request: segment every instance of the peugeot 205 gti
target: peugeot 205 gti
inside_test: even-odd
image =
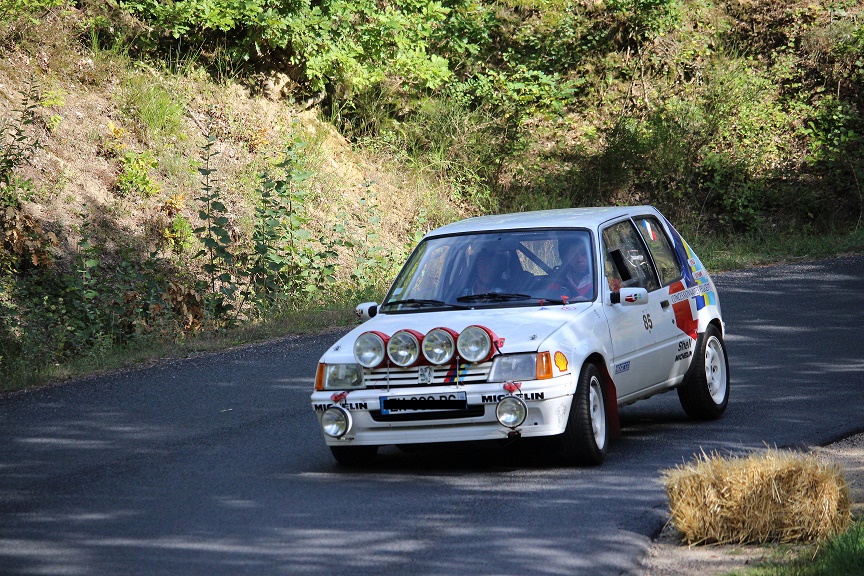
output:
[[[726,411],[729,395],[729,370],[717,289],[697,256],[666,218],[652,206],[553,210],[471,218],[428,232],[413,252],[381,304],[364,302],[356,311],[366,321],[331,346],[320,359],[311,402],[332,455],[342,464],[357,465],[373,461],[379,446],[557,436],[562,458],[569,464],[600,464],[606,456],[610,438],[619,433],[618,407],[676,388],[683,410],[693,419],[717,419]]]

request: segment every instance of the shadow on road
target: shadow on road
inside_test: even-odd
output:
[[[522,441],[506,448],[462,445],[403,451],[388,446],[369,470],[349,470],[336,465],[325,446],[308,399],[317,360],[334,335],[267,344],[0,398],[0,570],[6,574],[182,575],[289,574],[619,574],[638,571],[640,556],[666,519],[666,504],[658,472],[704,452],[823,444],[860,429],[864,418],[864,357],[857,339],[864,317],[858,296],[864,273],[864,257],[723,274],[717,278],[725,320],[732,379],[730,406],[721,421],[697,423],[686,418],[674,391],[621,409],[622,437],[612,444],[608,462],[599,468],[561,468],[545,441]]]

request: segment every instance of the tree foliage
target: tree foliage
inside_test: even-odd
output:
[[[184,93],[183,66],[256,87],[269,75],[288,75],[293,98],[313,103],[356,146],[445,185],[458,203],[478,212],[615,204],[655,204],[683,228],[720,237],[760,235],[765,228],[811,233],[861,228],[864,215],[864,6],[852,0],[605,0],[121,0],[0,0],[0,43],[25,55],[24,30],[64,11],[81,15],[66,68],[97,86],[99,53],[122,54],[131,71],[116,91],[117,119],[128,118],[129,132],[111,124],[98,152],[115,170],[111,193],[119,200],[149,202],[155,239],[143,250],[99,230],[95,216],[82,206],[73,230],[40,222],[24,208],[35,191],[23,169],[63,120],[40,113],[58,102],[31,85],[0,127],[0,361],[0,377],[14,359],[19,367],[89,355],[151,337],[176,338],[200,329],[221,329],[236,323],[380,288],[401,261],[380,246],[380,213],[389,205],[364,181],[362,205],[328,223],[315,221],[303,135],[280,133],[280,161],[262,157],[246,183],[225,183],[250,203],[239,207],[227,199],[213,161],[232,120],[216,106],[201,113]],[[212,111],[219,133],[202,145],[200,159],[170,165],[181,150],[187,127]],[[245,125],[235,144],[258,150],[268,131]],[[50,48],[38,45],[30,61],[56,74]],[[67,258],[55,267],[57,237],[67,238]],[[424,225],[422,211],[405,226]],[[404,243],[418,240],[411,229]]]
[[[306,93],[325,92],[332,117],[349,137],[369,145],[411,150],[412,160],[443,172],[465,196],[494,209],[618,202],[651,202],[681,218],[696,211],[698,222],[719,230],[754,230],[766,222],[843,224],[843,213],[857,217],[862,211],[861,90],[864,79],[864,26],[861,6],[844,0],[726,3],[713,0],[611,0],[601,3],[566,0],[429,0],[292,2],[183,0],[171,3],[139,0],[120,3],[164,35],[194,43],[223,42],[244,59],[288,63]],[[450,129],[435,121],[442,116],[471,118]]]
[[[157,35],[165,35],[194,44],[216,44],[223,41],[234,56],[246,60],[274,60],[296,67],[309,91],[320,92],[329,87],[343,94],[367,87],[388,78],[395,79],[405,87],[438,88],[450,77],[447,60],[429,51],[429,40],[447,12],[439,2],[424,0],[400,0],[384,3],[373,0],[341,0],[276,2],[272,0],[239,0],[215,2],[211,0],[182,0],[166,3],[155,0],[121,0],[120,5],[154,26]]]

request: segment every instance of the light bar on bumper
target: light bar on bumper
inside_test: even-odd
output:
[[[467,326],[461,333],[445,327],[432,328],[426,335],[411,329],[400,329],[391,336],[377,331],[364,332],[355,340],[353,348],[354,357],[358,364],[367,369],[377,368],[386,362],[397,367],[405,368],[421,364],[445,365],[449,363],[457,354],[460,359],[475,364],[486,362],[496,354],[504,344],[504,339],[499,337],[489,328],[479,325]]]

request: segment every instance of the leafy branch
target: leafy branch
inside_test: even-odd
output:
[[[208,134],[207,143],[201,147],[203,166],[197,169],[202,178],[201,190],[202,194],[196,198],[202,205],[198,215],[205,225],[194,228],[193,232],[198,235],[204,247],[193,258],[206,257],[207,261],[202,267],[209,277],[203,287],[208,289],[208,304],[212,317],[217,320],[225,317],[235,307],[229,301],[234,299],[237,287],[232,270],[235,258],[231,250],[232,240],[228,228],[227,210],[221,198],[221,191],[213,175],[216,169],[212,167],[212,160],[219,153],[214,150],[215,136]]]

